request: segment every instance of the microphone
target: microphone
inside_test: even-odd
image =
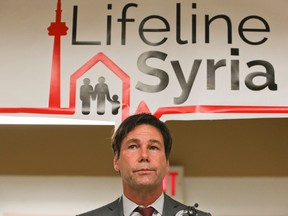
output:
[[[197,216],[198,214],[197,210],[196,209],[199,205],[200,204],[196,203],[192,206],[188,206],[186,209],[182,210],[175,215],[177,216]]]

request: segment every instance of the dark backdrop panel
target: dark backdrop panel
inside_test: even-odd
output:
[[[170,121],[166,123],[173,134],[174,144],[170,161],[170,165],[184,165],[185,176],[288,176],[288,119],[248,119],[244,120],[182,121]],[[76,126],[0,125],[0,175],[76,175],[99,176],[113,176],[118,174],[113,170],[113,158],[110,141],[113,130],[113,126]]]

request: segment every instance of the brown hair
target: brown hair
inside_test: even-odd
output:
[[[140,113],[142,114],[137,114],[130,116],[123,121],[118,128],[114,134],[112,138],[112,147],[114,154],[114,156],[120,156],[120,152],[122,140],[126,137],[129,132],[133,130],[136,126],[144,124],[147,124],[152,126],[158,129],[161,133],[163,137],[164,142],[166,159],[170,158],[169,157],[172,145],[172,138],[169,130],[165,124],[156,117],[151,114],[145,113]]]

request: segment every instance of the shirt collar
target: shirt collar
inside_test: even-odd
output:
[[[123,198],[123,207],[124,215],[127,216],[131,215],[132,213],[138,205],[130,200],[123,194],[122,196]],[[153,207],[161,216],[163,212],[164,200],[164,193],[162,193],[155,202],[148,206],[149,208],[150,206]]]

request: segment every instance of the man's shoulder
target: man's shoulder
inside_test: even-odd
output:
[[[165,195],[164,208],[166,208],[167,209],[163,211],[167,214],[167,215],[174,211],[172,209],[177,210],[176,214],[176,216],[178,212],[178,214],[181,215],[180,213],[184,213],[182,212],[191,208],[191,207],[180,202],[174,199],[167,195]],[[195,215],[200,216],[211,216],[211,214],[197,209],[193,207],[192,208],[194,209],[195,213]],[[170,209],[169,210],[169,211],[166,210]]]
[[[115,212],[119,212],[120,204],[119,206],[120,198],[118,198],[118,199],[110,203],[98,208],[81,214],[80,214],[76,216],[106,216],[115,215]]]
[[[180,202],[165,194],[164,199],[164,206],[168,205],[171,206],[184,209],[184,208],[189,207],[184,204]]]
[[[163,215],[168,216],[172,216],[176,215],[180,212],[184,212],[182,211],[187,208],[187,206],[180,202],[176,200],[165,194],[164,198]]]

